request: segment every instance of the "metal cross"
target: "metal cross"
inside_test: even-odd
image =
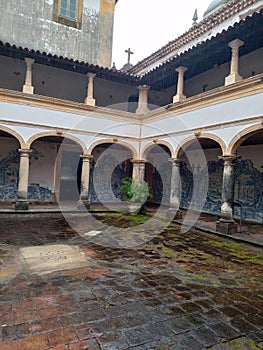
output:
[[[128,49],[124,51],[127,53],[128,53],[128,64],[130,64],[130,59],[132,54],[134,54],[134,51],[133,53],[129,47]]]

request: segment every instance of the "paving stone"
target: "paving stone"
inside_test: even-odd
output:
[[[76,249],[69,245],[63,244],[48,245],[20,248],[19,252],[23,257],[28,268],[33,272],[44,273],[57,270],[61,270],[70,268],[86,266],[89,264],[85,256]]]
[[[86,340],[75,343],[69,344],[69,350],[100,350],[100,347],[96,340],[92,339],[88,340]]]
[[[93,324],[91,324],[79,326],[75,328],[76,333],[78,337],[80,340],[84,340],[92,338],[96,338],[102,336],[103,334],[99,326],[99,324],[95,323]]]
[[[18,342],[18,349],[21,350],[44,350],[49,348],[48,340],[46,335],[36,335],[34,336],[29,337],[22,339],[21,338]]]
[[[193,333],[194,339],[195,337],[198,341],[199,342],[205,346],[210,346],[215,345],[218,341],[218,337],[216,334],[216,333],[205,327],[203,327],[196,329]]]
[[[225,323],[221,323],[223,322],[209,325],[209,328],[218,335],[218,336],[227,340],[235,338],[239,336],[239,333],[234,329],[230,326]]]
[[[230,321],[230,322],[232,326],[233,327],[243,334],[246,333],[258,331],[256,330],[258,329],[244,319],[242,318],[235,318]]]
[[[102,350],[125,350],[129,348],[129,346],[126,340],[121,334],[116,333],[114,334],[107,334],[97,338],[97,341],[100,346]]]
[[[87,241],[71,231],[59,214],[48,217],[31,217],[29,224],[24,215],[13,219],[12,238],[14,246],[0,247],[0,260],[4,269],[15,265],[17,270],[7,278],[0,281],[0,296],[1,331],[0,350],[19,350],[30,346],[30,340],[34,340],[37,347],[49,350],[73,350],[77,349],[100,350],[128,349],[147,350],[179,350],[212,348],[226,350],[230,345],[240,349],[251,349],[251,344],[263,349],[263,286],[261,266],[240,258],[238,264],[231,259],[232,243],[220,238],[191,230],[185,235],[179,234],[180,228],[176,228],[176,232],[166,231],[173,236],[166,239],[162,233],[152,241],[138,248],[130,249],[118,249],[102,247]],[[46,273],[30,271],[23,265],[16,265],[15,252],[25,248],[30,248],[31,252],[39,245],[45,247],[61,245],[69,246],[87,262],[86,266],[74,265]],[[187,264],[180,261],[181,257],[175,258],[162,253],[166,243],[172,247],[180,248],[187,260]],[[258,249],[246,245],[242,246],[249,258],[261,253]],[[0,227],[0,237],[7,237],[2,225]],[[97,230],[91,224],[83,232]],[[196,275],[206,276],[201,284]],[[81,226],[81,216],[74,214],[78,219]]]
[[[191,331],[190,333],[180,336],[177,341],[174,345],[175,346],[174,349],[185,349],[198,350],[203,349],[203,344],[200,343],[195,337],[191,335]]]
[[[177,334],[185,332],[193,328],[193,326],[186,318],[182,317],[178,318],[168,319],[167,324],[173,331],[173,332]]]
[[[62,329],[53,331],[49,333],[48,334],[48,338],[50,345],[54,347],[54,346],[71,343],[72,342],[76,342],[77,340],[77,336],[75,332],[70,327]]]
[[[0,344],[0,349],[3,350],[18,350],[18,342],[13,340],[11,341],[2,341]]]
[[[155,336],[148,330],[144,327],[143,326],[141,327],[134,327],[123,331],[123,333],[127,341],[130,346],[135,346],[144,344],[153,340]]]
[[[2,326],[2,338],[4,341],[7,340],[12,340],[28,336],[30,333],[29,326],[30,325],[25,323],[23,324],[16,325],[8,326],[10,325],[4,326]]]

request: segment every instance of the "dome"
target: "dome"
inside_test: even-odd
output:
[[[214,12],[222,6],[231,1],[232,0],[212,0],[204,14],[204,17],[206,17],[213,13]]]

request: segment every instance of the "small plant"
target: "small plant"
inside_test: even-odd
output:
[[[122,200],[132,203],[139,203],[143,204],[147,199],[149,196],[151,199],[151,194],[149,189],[149,185],[145,182],[142,182],[138,180],[134,180],[131,178],[126,178],[122,179],[122,185],[120,188],[120,192]]]
[[[122,185],[120,189],[121,199],[128,203],[128,207],[127,209],[129,214],[134,215],[136,214],[143,215],[147,212],[146,211],[144,204],[146,202],[147,198],[151,198],[151,193],[150,193],[148,184],[139,180],[134,180],[131,178],[124,178],[122,181]]]

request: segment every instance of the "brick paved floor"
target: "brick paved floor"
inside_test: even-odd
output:
[[[69,226],[61,214],[1,214],[0,237],[0,315],[1,335],[0,350],[75,350],[79,349],[98,350],[118,350],[130,349],[139,350],[154,349],[158,350],[173,349],[211,349],[216,350],[241,349],[263,349],[263,249],[193,230],[182,234],[178,225],[173,224],[151,237],[150,241],[135,248],[116,248],[110,247],[117,242],[114,236],[119,226],[140,225],[144,219],[136,217],[129,224],[121,214],[97,214],[97,222],[92,221],[86,214],[70,214],[75,230]],[[68,244],[77,249],[87,258],[87,266],[58,270],[48,273],[32,273],[21,257],[20,248],[51,244]],[[85,236],[85,232],[102,232],[100,220],[114,225],[108,241],[113,243],[103,246],[90,236]],[[144,232],[154,231],[154,227],[149,226]],[[105,230],[103,243],[107,234]]]

